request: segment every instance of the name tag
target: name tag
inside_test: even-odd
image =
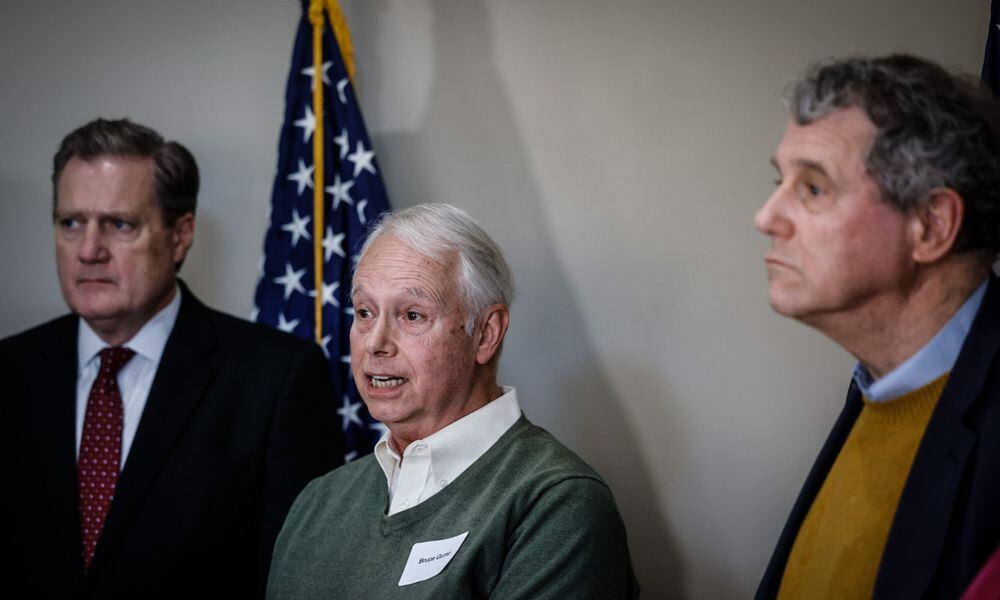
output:
[[[417,543],[413,545],[399,582],[397,586],[405,586],[432,578],[441,572],[454,556],[468,535],[468,531],[451,538]]]

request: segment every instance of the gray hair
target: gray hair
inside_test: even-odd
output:
[[[955,252],[975,250],[995,256],[1000,249],[1000,143],[997,136],[1000,120],[995,102],[967,77],[950,73],[935,63],[909,55],[892,55],[878,58],[853,58],[825,62],[815,66],[793,85],[789,98],[791,117],[800,125],[808,124],[838,110],[856,107],[862,109],[878,130],[865,161],[868,172],[878,184],[886,200],[902,212],[910,211],[926,199],[933,189],[945,187],[959,192],[965,204],[965,217],[955,243]]]
[[[487,307],[497,303],[511,306],[515,293],[513,274],[500,248],[480,226],[464,211],[448,204],[431,203],[418,205],[402,210],[384,213],[373,227],[358,254],[359,263],[375,241],[385,235],[392,235],[414,250],[439,263],[444,263],[453,258],[457,258],[459,296],[467,313],[466,332],[471,334],[478,320]]]

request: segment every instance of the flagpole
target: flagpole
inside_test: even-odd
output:
[[[329,14],[331,24],[333,29],[334,37],[337,42],[349,79],[354,83],[355,75],[354,54],[352,41],[349,28],[341,10],[338,0],[326,0],[326,7]]]
[[[323,63],[322,41],[325,24],[323,0],[310,0],[309,18],[312,25],[313,37],[313,112],[315,116],[315,130],[312,137],[313,145],[314,184],[313,188],[314,294],[314,307],[315,339],[317,343],[322,344],[323,334],[322,312],[323,304],[322,292],[324,280],[323,272],[324,268],[322,247],[324,218],[324,156]]]

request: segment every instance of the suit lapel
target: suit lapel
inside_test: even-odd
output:
[[[983,301],[925,433],[901,496],[885,548],[875,588],[874,598],[922,598],[936,571],[952,517],[954,503],[959,491],[965,466],[977,437],[963,422],[964,416],[979,397],[1000,343],[1000,288],[994,278],[990,283]]]
[[[33,394],[30,430],[35,432],[37,443],[34,448],[38,467],[36,472],[41,474],[46,491],[45,498],[39,500],[49,503],[53,521],[53,530],[57,532],[68,567],[64,572],[83,574],[82,564],[77,482],[76,453],[76,403],[78,319],[73,315],[60,320],[49,338],[36,350],[43,359],[31,361],[36,372],[28,376],[31,381],[52,382],[52,386],[32,386]]]
[[[191,414],[199,402],[214,373],[211,361],[212,350],[215,345],[215,333],[207,326],[208,320],[205,316],[208,311],[181,283],[182,302],[178,317],[165,348],[131,448],[119,480],[114,498],[93,561],[94,566],[98,565],[140,507],[149,488],[185,428]]]

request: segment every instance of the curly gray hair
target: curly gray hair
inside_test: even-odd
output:
[[[862,109],[878,130],[866,159],[866,167],[879,186],[886,200],[902,211],[909,211],[921,203],[934,188],[946,187],[959,192],[965,203],[965,217],[955,243],[955,250],[988,252],[992,259],[1000,249],[1000,150],[998,109],[993,99],[968,77],[950,73],[935,63],[909,55],[892,55],[878,58],[852,58],[825,62],[814,66],[792,86],[789,99],[792,118],[800,125],[811,123],[836,110],[854,107]]]

